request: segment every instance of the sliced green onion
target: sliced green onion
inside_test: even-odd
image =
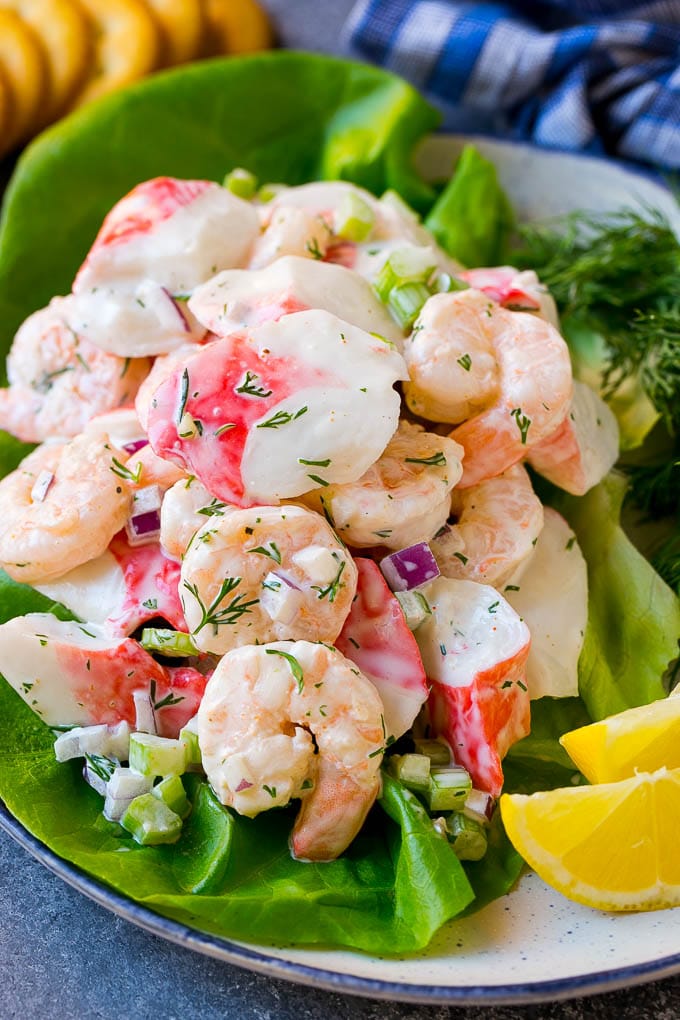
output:
[[[488,840],[484,826],[460,813],[455,813],[446,820],[447,837],[457,857],[461,860],[477,861],[483,858],[488,847]]]
[[[337,236],[345,240],[356,242],[360,242],[366,239],[373,228],[375,221],[375,215],[369,204],[353,192],[349,192],[343,198],[337,211],[335,222],[335,232]]]
[[[140,644],[148,651],[159,653],[169,657],[186,657],[198,654],[198,650],[190,634],[169,629],[151,628],[143,628]]]
[[[424,283],[412,282],[393,287],[389,294],[387,302],[387,307],[393,318],[402,329],[410,329],[418,317],[423,306],[431,295]]]
[[[258,184],[257,177],[249,171],[243,168],[238,167],[231,170],[225,177],[223,182],[223,186],[237,196],[245,200],[251,200],[255,195]]]
[[[393,288],[406,283],[424,283],[428,281],[437,265],[431,248],[409,245],[392,252],[382,267],[374,286],[375,291],[382,302],[386,303]]]

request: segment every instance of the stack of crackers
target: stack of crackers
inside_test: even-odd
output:
[[[268,19],[255,0],[0,0],[0,154],[8,153],[68,111],[134,81],[156,69],[218,54],[250,52],[268,47],[273,41]]]

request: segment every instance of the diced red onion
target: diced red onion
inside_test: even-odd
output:
[[[83,778],[95,791],[103,797],[105,797],[107,792],[107,780],[103,778],[96,770],[91,767],[90,763],[86,760],[83,769]]]
[[[31,499],[35,502],[43,502],[54,480],[54,473],[45,469],[39,473],[31,490]]]
[[[473,788],[467,796],[463,809],[463,813],[472,820],[479,822],[481,824],[488,824],[493,815],[495,807],[495,800],[489,793]]]
[[[140,438],[129,442],[123,445],[122,449],[131,455],[148,445],[148,439],[144,438]]]
[[[437,577],[440,573],[437,563],[427,543],[422,542],[392,553],[381,560],[379,566],[388,584],[392,591],[409,591],[425,584]]]
[[[133,696],[135,707],[135,727],[136,731],[152,734],[157,734],[157,728],[155,715],[152,701],[150,695],[147,691],[142,691],[138,690],[133,692]]]
[[[188,333],[191,332],[191,328],[187,319],[179,304],[170,292],[165,287],[161,287],[161,289],[173,306],[177,314],[181,321],[183,330]]]
[[[160,510],[162,500],[160,488],[156,484],[138,490],[135,494],[133,504],[133,511],[126,524],[126,532],[130,546],[138,546],[155,541],[159,538],[161,525]]]
[[[244,778],[240,781],[239,785],[235,789],[234,793],[239,793],[251,788],[252,788],[253,784]]]

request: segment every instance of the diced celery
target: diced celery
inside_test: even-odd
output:
[[[130,768],[146,776],[163,776],[183,773],[185,769],[185,746],[183,742],[177,739],[165,738],[142,732],[132,733],[130,740],[129,763]]]
[[[286,184],[269,182],[262,185],[259,189],[256,196],[258,201],[265,204],[273,200],[279,194],[287,188]]]
[[[225,177],[223,182],[223,186],[242,199],[249,200],[254,197],[258,186],[258,181],[256,176],[249,171],[243,168],[238,167],[231,170]]]
[[[436,259],[431,248],[409,245],[392,252],[382,267],[374,286],[375,291],[382,302],[386,303],[393,288],[408,283],[426,283],[436,267]]]
[[[152,845],[176,842],[181,833],[183,823],[179,815],[172,811],[162,799],[150,793],[135,798],[130,803],[120,820],[124,828],[131,833],[136,842],[142,845]]]
[[[444,767],[451,765],[451,753],[447,744],[440,740],[436,739],[427,739],[415,738],[414,742],[417,753],[427,756],[430,760],[431,766]]]
[[[472,786],[472,782],[469,773],[463,768],[459,766],[454,766],[447,768],[431,768],[429,786],[425,796],[430,812],[457,810],[462,810],[465,800]]]
[[[461,860],[477,861],[484,857],[488,846],[488,839],[483,826],[460,813],[455,813],[447,819],[448,838],[457,857]]]
[[[179,740],[183,743],[185,751],[185,771],[202,771],[202,757],[198,740],[197,725],[197,718],[195,715],[180,731],[179,736]]]
[[[409,282],[392,287],[387,300],[387,307],[393,319],[404,330],[409,329],[413,326],[425,303],[431,295],[424,283],[414,282]]]
[[[460,291],[470,288],[468,283],[446,272],[440,272],[437,276],[431,288],[437,293],[444,293]]]
[[[390,760],[390,770],[407,788],[424,793],[429,790],[430,780],[430,759],[423,755],[408,753],[402,755],[394,755]]]
[[[191,805],[186,795],[180,776],[175,775],[166,777],[158,784],[152,788],[151,792],[155,797],[159,798],[173,811],[183,819],[187,817],[191,810]]]
[[[364,241],[370,233],[375,223],[375,214],[369,205],[355,193],[349,192],[343,198],[338,209],[335,220],[335,234],[345,240],[356,242]]]
[[[427,600],[423,594],[415,589],[410,591],[398,591],[394,593],[399,603],[405,618],[407,625],[410,630],[415,631],[431,612],[430,606]]]
[[[392,189],[387,189],[381,197],[381,201],[399,214],[404,216],[410,219],[414,222],[419,222],[420,217],[416,211],[410,207],[398,193]]]
[[[186,657],[196,655],[198,650],[190,634],[184,632],[158,628],[143,628],[140,644],[149,652],[155,652],[170,657]]]

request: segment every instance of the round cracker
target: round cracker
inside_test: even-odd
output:
[[[47,64],[48,86],[44,107],[40,117],[41,124],[47,124],[54,120],[66,106],[87,73],[92,51],[88,22],[82,10],[71,0],[2,0],[2,6],[13,11],[30,26],[42,44]]]
[[[0,7],[0,63],[4,69],[13,100],[13,117],[3,140],[6,150],[27,139],[37,126],[39,113],[45,98],[47,82],[46,59],[39,39],[30,27],[13,11]]]
[[[156,23],[148,9],[140,0],[77,0],[89,18],[94,41],[94,62],[92,70],[83,87],[76,95],[72,105],[79,106],[133,82],[142,77],[156,67],[159,53],[159,33]]]
[[[205,25],[203,54],[208,55],[248,53],[267,48],[273,44],[273,31],[267,15],[255,0],[203,0],[203,9]]]
[[[196,58],[200,52],[203,36],[203,16],[201,0],[145,0],[156,19],[161,34],[162,46],[162,63],[167,66],[188,62]]]

